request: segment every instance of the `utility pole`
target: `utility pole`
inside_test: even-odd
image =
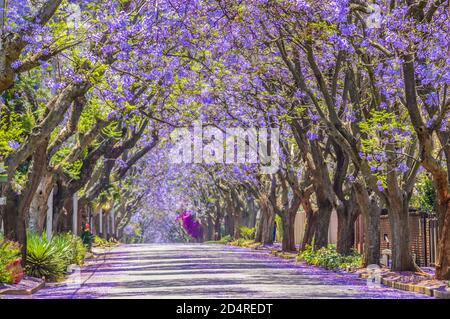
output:
[[[47,202],[47,211],[46,228],[46,232],[47,240],[51,240],[52,236],[53,210],[53,198],[54,190],[52,189]]]
[[[73,195],[73,204],[72,225],[73,226],[72,231],[73,234],[76,235],[78,234],[78,195],[79,194],[75,193]]]

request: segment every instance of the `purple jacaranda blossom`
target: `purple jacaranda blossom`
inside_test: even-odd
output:
[[[117,166],[121,168],[127,168],[128,165],[127,164],[124,160],[120,159],[117,159],[116,162]]]
[[[384,191],[385,189],[381,180],[378,180],[377,183],[377,189],[380,191]]]
[[[57,91],[63,88],[66,85],[62,82],[56,82],[52,80],[50,80],[48,84],[48,87],[52,90]]]
[[[73,77],[73,81],[78,84],[83,82],[83,77],[80,75],[76,75]]]
[[[347,178],[347,181],[351,184],[355,182],[355,177],[353,175],[349,175]]]
[[[114,110],[115,111],[112,111],[109,113],[107,119],[108,117],[108,121],[110,121],[114,119],[115,119],[118,114],[118,111]]]
[[[306,137],[310,140],[312,141],[318,139],[318,134],[314,132],[310,131],[309,130],[306,134]]]
[[[16,150],[20,147],[20,143],[14,140],[10,140],[9,142],[8,140],[8,145],[11,149]]]
[[[340,29],[341,33],[345,36],[349,36],[352,35],[352,34],[356,28],[354,24],[349,24],[345,23],[340,25]]]
[[[11,68],[15,70],[16,69],[17,69],[22,65],[22,61],[18,60],[17,60],[12,63],[11,64]]]
[[[396,167],[396,171],[403,173],[406,173],[409,169],[409,168],[405,163],[401,163]]]
[[[47,69],[51,66],[45,61],[41,60],[39,61],[42,68],[45,69]]]
[[[374,155],[375,160],[379,162],[384,160],[385,159],[385,155],[380,153],[378,153]]]
[[[294,92],[294,97],[300,99],[301,99],[307,96],[307,94],[301,91],[298,90]]]

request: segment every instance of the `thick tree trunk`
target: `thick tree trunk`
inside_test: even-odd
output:
[[[21,247],[22,263],[23,265],[26,260],[27,235],[26,237],[26,215],[18,210],[18,198],[14,197],[8,196],[4,218],[4,235],[6,239],[19,243]]]
[[[318,199],[318,210],[316,220],[316,228],[314,240],[314,247],[317,248],[325,247],[328,245],[328,241],[329,225],[332,211],[333,207],[331,202],[327,198],[323,199]]]
[[[213,240],[214,236],[214,225],[212,217],[208,213],[207,220],[206,231],[204,232],[205,236],[205,240],[208,241]]]
[[[234,224],[234,220],[233,215],[231,211],[231,208],[227,207],[226,209],[226,213],[224,221],[225,231],[225,235],[229,235],[234,238],[235,235],[234,230],[235,229]]]
[[[398,202],[394,202],[389,204],[389,219],[391,227],[392,239],[392,270],[397,271],[414,271],[416,268],[413,261],[410,244],[410,234],[408,210],[408,206]]]
[[[337,242],[337,252],[342,255],[349,255],[352,253],[352,249],[354,245],[354,220],[352,217],[345,214],[338,215],[338,219]]]
[[[441,210],[440,215],[444,216],[442,225],[441,229],[439,233],[438,254],[438,258],[436,264],[436,278],[442,280],[450,280],[450,205],[449,201],[445,201],[446,205],[440,205]]]
[[[24,225],[25,227],[25,220],[24,216],[20,216],[18,209],[19,197],[14,191],[10,190],[8,195],[5,209],[3,218],[4,224],[4,235],[6,239],[17,242],[21,245],[22,257],[26,254],[26,235]]]
[[[250,197],[248,197],[245,201],[244,203],[242,221],[241,220],[242,225],[251,228],[255,227],[256,221],[257,210],[255,206],[254,199]]]
[[[300,244],[299,251],[303,251],[307,246],[312,246],[313,239],[315,234],[316,226],[316,215],[312,207],[310,199],[310,195],[305,194],[301,199],[301,205],[305,213],[305,219],[304,232],[303,237]]]
[[[21,245],[22,263],[25,264],[26,258],[27,239],[26,228],[28,214],[32,200],[40,182],[40,178],[46,166],[46,151],[48,140],[44,138],[44,142],[37,149],[32,158],[32,166],[27,175],[27,182],[25,187],[22,191],[20,195],[15,193],[15,191],[10,187],[8,191],[6,212],[7,220],[7,225],[5,225],[5,238],[18,242]]]
[[[280,216],[282,220],[282,229],[283,233],[282,240],[282,251],[289,252],[291,252],[296,251],[295,242],[295,227],[294,229],[295,223],[296,211],[292,210],[288,211],[287,211],[280,215]]]
[[[260,218],[258,223],[255,237],[255,241],[263,244],[264,245],[269,245],[273,243],[274,239],[275,216],[272,210],[267,201],[263,200],[260,203]]]
[[[354,183],[355,196],[359,209],[363,217],[364,229],[364,245],[363,249],[364,253],[364,266],[373,265],[378,265],[380,262],[380,221],[381,209],[374,198],[371,199],[367,190],[359,183]]]
[[[270,210],[264,220],[264,222],[262,232],[262,239],[261,241],[263,245],[269,245],[273,244],[274,240],[274,235],[275,219],[274,215]]]
[[[34,196],[30,208],[30,213],[29,226],[31,230],[37,233],[42,233],[44,229],[46,219],[47,209],[47,202],[53,187],[53,179],[51,175],[45,175],[42,179]]]
[[[311,246],[313,245],[313,241],[315,234],[315,230],[317,229],[316,220],[316,215],[312,210],[306,212],[305,221],[305,226],[304,233],[300,246],[299,250],[302,251],[307,247],[305,246]]]
[[[355,226],[355,222],[359,214],[359,210],[357,208],[356,203],[354,197],[344,203],[339,207],[337,209],[338,226],[337,239],[337,252],[343,255],[350,255],[354,246]]]
[[[65,199],[58,198],[57,194],[55,197],[54,213],[53,224],[53,228],[55,232],[60,233],[65,232],[69,230],[69,219],[71,216],[71,208]]]
[[[233,220],[234,231],[234,238],[238,239],[241,237],[241,233],[240,229],[241,225],[241,214],[240,210],[236,209],[235,209],[232,216]]]
[[[221,236],[221,219],[219,215],[216,215],[214,222],[214,240],[220,240]]]

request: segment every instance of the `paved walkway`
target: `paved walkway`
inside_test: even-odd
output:
[[[65,283],[54,284],[41,290],[31,297],[20,296],[23,298],[195,298],[426,298],[426,296],[382,287],[368,287],[365,281],[357,278],[355,274],[327,271],[317,267],[311,267],[304,264],[269,256],[267,252],[219,245],[193,244],[148,244],[144,245],[120,245],[93,261],[88,262],[79,275],[71,275]],[[82,285],[77,287],[77,279],[81,279]]]

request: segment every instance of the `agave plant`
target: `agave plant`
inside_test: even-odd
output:
[[[43,276],[46,280],[53,281],[63,278],[66,270],[67,264],[65,257],[66,251],[60,252],[61,248],[65,249],[60,243],[54,243],[58,241],[47,241],[45,235],[38,235],[29,233],[27,241],[27,260],[25,268],[27,274],[33,277],[42,278]]]
[[[40,278],[44,277],[50,281],[56,281],[63,278],[69,265],[74,264],[82,265],[86,254],[86,250],[80,238],[70,233],[56,235],[51,241],[48,241],[45,235],[46,234],[40,235],[29,233],[27,243],[27,260],[25,268],[28,275]]]

